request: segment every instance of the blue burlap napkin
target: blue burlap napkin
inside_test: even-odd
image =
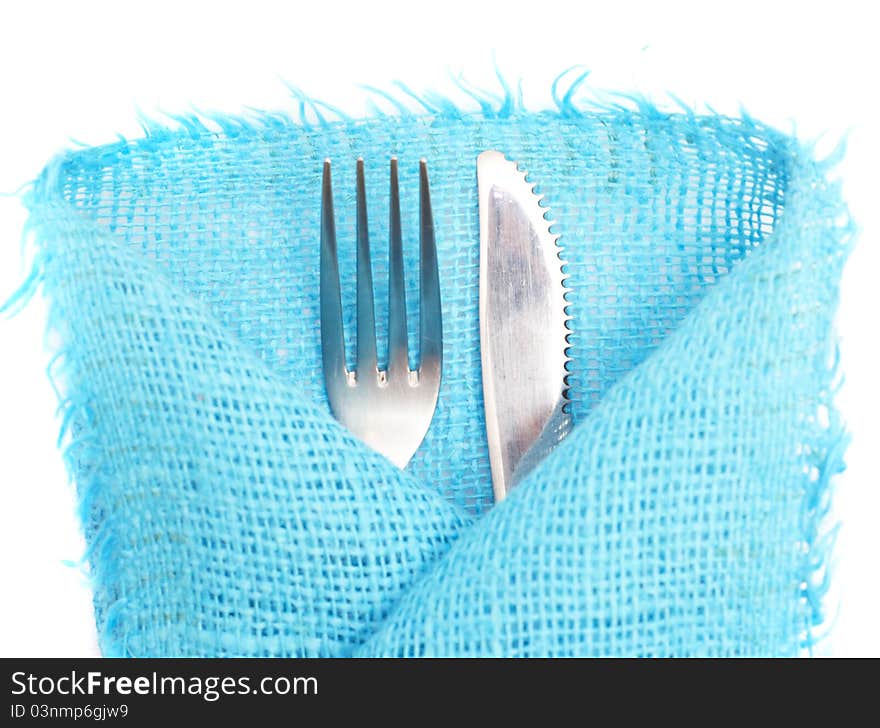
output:
[[[79,493],[102,650],[109,655],[789,655],[813,644],[821,625],[829,536],[823,536],[830,478],[842,468],[843,430],[831,402],[836,374],[831,325],[852,230],[836,186],[809,147],[752,119],[663,112],[644,102],[582,110],[567,93],[553,111],[527,112],[509,97],[469,114],[440,98],[423,99],[424,111],[350,120],[316,106],[304,120],[280,115],[189,117],[145,125],[145,137],[63,154],[48,165],[26,197],[38,262],[23,295],[40,283],[51,304],[50,326],[61,344],[51,372],[62,396],[64,454]],[[417,317],[418,158],[428,159],[441,272],[445,360],[438,410],[424,443],[405,473],[359,443],[331,418],[321,380],[318,295],[321,162],[332,158],[349,343],[354,329],[354,160],[365,157],[379,322],[385,302],[388,158],[399,157],[410,312]],[[475,164],[479,151],[499,148],[531,171],[554,214],[571,273],[573,434],[500,505],[492,507],[481,389],[478,312],[479,243]]]

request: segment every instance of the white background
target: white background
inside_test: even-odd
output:
[[[833,588],[828,600],[835,626],[820,651],[829,655],[880,655],[878,454],[880,450],[877,342],[880,280],[876,240],[880,227],[876,26],[867,2],[736,3],[491,1],[268,3],[249,0],[238,3],[1,3],[0,12],[0,192],[10,192],[35,176],[49,157],[77,140],[91,145],[114,141],[116,133],[137,137],[136,109],[152,114],[200,109],[240,112],[246,107],[294,110],[285,80],[356,115],[366,110],[361,82],[386,88],[399,79],[414,89],[456,94],[449,75],[461,73],[478,85],[492,89],[495,63],[510,80],[522,79],[527,104],[534,109],[550,104],[549,85],[559,72],[577,63],[592,70],[591,88],[641,92],[664,105],[669,91],[698,108],[736,115],[742,105],[754,116],[807,139],[820,138],[819,149],[828,151],[848,131],[848,155],[837,171],[862,235],[845,273],[839,325],[846,382],[838,401],[853,435],[846,472],[837,481],[835,516],[843,525],[835,551]],[[79,559],[84,546],[74,514],[75,501],[56,447],[55,401],[44,372],[50,355],[43,340],[45,306],[38,296],[20,315],[0,322],[0,571],[0,656],[65,656],[98,654],[88,586],[81,572],[62,563]],[[25,270],[18,248],[24,213],[16,198],[0,198],[0,300],[17,286]]]

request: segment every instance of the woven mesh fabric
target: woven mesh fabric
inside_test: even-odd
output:
[[[281,116],[182,118],[167,127],[150,123],[145,137],[63,154],[46,168],[27,197],[39,253],[35,277],[48,296],[59,355],[52,368],[64,409],[65,456],[79,491],[102,650],[108,655],[788,655],[812,643],[821,616],[828,539],[819,535],[831,476],[840,469],[844,437],[831,401],[834,378],[832,320],[851,231],[838,192],[808,147],[751,119],[662,113],[649,105],[579,111],[566,98],[557,110],[531,114],[508,104],[469,115],[446,105],[430,113],[304,123]],[[571,276],[573,433],[499,507],[492,506],[479,365],[477,154],[488,147],[502,150],[529,170],[554,213]],[[440,400],[430,431],[405,473],[350,436],[329,414],[320,367],[318,260],[321,162],[332,158],[349,354],[354,350],[354,159],[365,157],[378,320],[385,314],[388,158],[399,157],[412,334],[417,326],[418,158],[428,159],[441,272],[445,360]]]

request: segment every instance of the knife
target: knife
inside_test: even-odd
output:
[[[484,151],[477,159],[480,230],[480,280],[479,307],[482,375],[486,428],[495,501],[500,502],[568,433],[571,427],[566,376],[568,322],[565,279],[558,235],[550,232],[551,223],[544,217],[548,211],[521,169],[499,151]]]

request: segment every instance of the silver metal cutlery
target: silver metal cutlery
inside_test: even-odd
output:
[[[485,151],[477,159],[480,240],[479,321],[486,431],[495,499],[499,502],[568,434],[571,426],[567,395],[568,323],[565,278],[557,234],[551,233],[546,208],[517,164],[496,151]],[[389,325],[389,364],[383,371],[378,368],[363,159],[356,162],[357,312],[356,367],[349,371],[346,362],[330,163],[325,161],[323,175],[320,276],[321,337],[325,386],[333,415],[352,433],[400,467],[405,467],[423,440],[432,419],[438,398],[442,365],[442,329],[438,266],[426,163],[420,162],[420,363],[416,371],[409,368],[397,159],[390,163]]]
[[[390,161],[389,336],[388,366],[382,371],[378,365],[363,159],[358,159],[356,169],[357,321],[356,367],[349,371],[346,362],[330,161],[324,163],[322,199],[320,281],[321,338],[325,386],[333,415],[357,437],[402,469],[406,466],[425,436],[436,408],[442,369],[442,325],[439,276],[426,161],[420,161],[420,305],[419,366],[413,371],[409,366],[407,324],[397,158]]]
[[[480,334],[485,418],[495,501],[501,501],[514,486],[568,434],[572,422],[568,410],[566,370],[568,339],[565,278],[557,235],[550,232],[551,225],[527,175],[498,151],[485,151],[477,159],[480,226]]]

